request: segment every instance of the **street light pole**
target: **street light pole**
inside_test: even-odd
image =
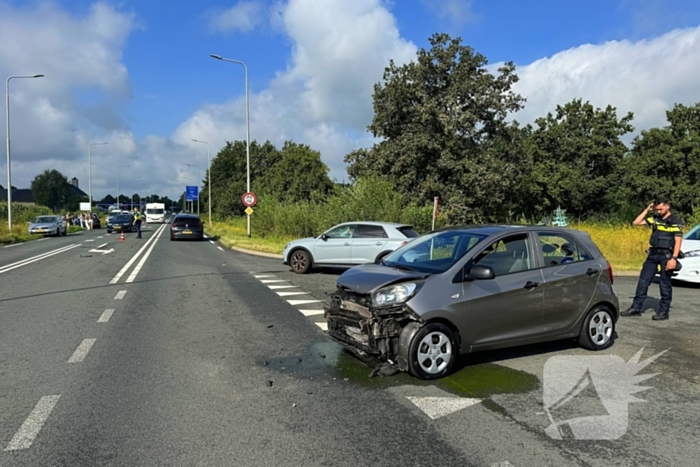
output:
[[[247,192],[250,192],[250,135],[249,106],[248,72],[246,64],[241,61],[224,58],[219,55],[211,54],[210,57],[221,60],[243,65],[245,72],[245,81],[246,103],[246,112],[247,144],[246,148],[247,154]],[[247,236],[251,238],[251,227],[250,214],[247,217]]]
[[[211,170],[210,151],[210,147],[208,142],[196,140],[197,139],[192,139],[192,141],[208,145],[207,146],[208,172],[208,216],[209,224],[210,226],[212,221],[211,218],[212,207],[211,198]]]
[[[6,141],[7,163],[7,194],[8,216],[8,231],[12,231],[12,214],[11,171],[10,135],[10,110],[9,87],[9,83],[11,79],[20,78],[40,78],[45,76],[42,74],[37,74],[35,75],[29,75],[9,76],[6,81]]]
[[[100,143],[90,143],[89,146],[89,195],[90,211],[92,211],[92,198],[91,179],[91,147],[94,145],[105,145],[109,143],[107,142],[102,142]]]
[[[117,186],[117,206],[118,210],[120,210],[120,206],[119,183],[119,172],[120,168],[127,168],[131,166],[129,165],[125,166],[118,166]]]

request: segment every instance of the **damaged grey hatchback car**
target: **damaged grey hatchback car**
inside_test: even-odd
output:
[[[367,362],[378,362],[394,371],[407,371],[420,379],[435,379],[447,375],[460,354],[575,337],[584,348],[601,351],[612,345],[619,313],[619,302],[613,286],[613,269],[586,232],[556,227],[488,225],[446,228],[422,236],[395,251],[378,264],[356,266],[338,277],[337,287],[324,311],[330,337]]]

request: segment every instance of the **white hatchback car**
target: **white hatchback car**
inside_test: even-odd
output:
[[[679,260],[683,268],[673,277],[675,280],[696,283],[700,283],[700,223],[684,234],[682,242],[681,249],[683,253],[683,258]]]
[[[419,236],[413,229],[411,225],[395,223],[377,222],[348,222],[333,227],[319,236],[295,240],[286,245],[283,252],[283,263],[290,266],[295,273],[303,274],[309,271],[313,265],[345,267],[371,263],[378,263],[385,256]]]

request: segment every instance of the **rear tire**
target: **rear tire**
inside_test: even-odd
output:
[[[609,308],[603,305],[599,305],[589,311],[584,320],[579,339],[579,344],[583,347],[590,350],[597,351],[603,350],[608,348],[614,343],[615,323],[613,319],[613,314]]]
[[[459,351],[456,340],[451,330],[446,326],[440,323],[430,323],[420,328],[414,337],[409,348],[409,372],[414,376],[424,380],[431,380],[441,378],[448,374],[457,358]]]
[[[296,274],[303,274],[307,273],[310,269],[312,264],[311,255],[307,251],[299,249],[292,252],[290,256],[290,260],[289,262],[292,269]]]

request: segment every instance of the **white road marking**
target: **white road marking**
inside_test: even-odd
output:
[[[222,251],[224,251],[224,249],[222,247],[218,246],[217,247],[218,249]]]
[[[253,277],[260,279],[266,278],[277,277],[274,275],[256,275]]]
[[[299,310],[303,315],[308,317],[309,316],[321,315],[324,313],[324,309],[319,310],[305,309],[301,309],[303,310]]]
[[[274,290],[275,289],[294,288],[296,288],[296,286],[292,285],[268,285],[269,288]]]
[[[283,292],[275,292],[280,296],[284,296],[303,295],[308,295],[308,293],[302,291],[298,292],[287,292],[281,291]]]
[[[127,292],[127,290],[121,290],[115,295],[114,299],[117,300],[123,299],[123,298]]]
[[[211,240],[209,240],[209,243],[214,244],[215,244],[215,242]]]
[[[85,242],[93,242],[96,240],[92,239],[86,239]]]
[[[149,239],[137,252],[130,260],[114,277],[110,282],[110,284],[114,284],[118,282],[121,278],[131,266],[138,258],[145,249],[148,248],[149,244],[154,241],[158,233],[158,231],[149,238]],[[162,232],[165,228],[167,224],[164,224],[158,229]]]
[[[100,317],[97,322],[100,323],[104,323],[108,322],[112,315],[115,310],[116,309],[106,309]]]
[[[36,241],[45,241],[50,239],[47,237],[43,238]]]
[[[498,462],[490,464],[490,467],[515,467],[509,461],[505,460],[506,461]]]
[[[105,238],[103,237],[105,236],[99,236],[96,238],[101,239]]]
[[[312,303],[317,303],[322,301],[320,300],[287,300],[288,303],[292,305],[300,305]]]
[[[100,245],[95,248],[95,249],[99,249],[103,247],[108,245],[108,243],[107,243]]]
[[[45,253],[23,260],[3,266],[0,266],[0,274],[4,273],[9,271],[41,260],[70,250],[80,246],[80,244],[74,244]]]
[[[111,234],[105,234],[105,236],[111,236]]]
[[[433,420],[440,418],[481,402],[481,399],[454,397],[415,397],[409,396],[406,398],[415,405]]]
[[[74,353],[68,361],[68,363],[78,363],[83,361],[96,340],[97,339],[84,339],[78,347]]]
[[[162,233],[165,230],[162,227],[160,231],[153,234],[153,238],[155,238],[147,252],[144,255],[125,282],[130,283],[134,281],[140,271],[150,255]]]
[[[281,280],[275,279],[277,280],[263,280],[259,281],[262,283],[271,283],[286,282],[285,280]]]
[[[327,331],[328,328],[327,323],[328,322],[317,322],[316,325],[322,329],[322,330]]]
[[[31,446],[59,399],[60,395],[43,396],[32,411],[5,449],[5,451],[9,451],[27,449]]]
[[[20,243],[18,243],[5,246],[2,248],[9,248],[17,246],[24,244],[24,242]]]

